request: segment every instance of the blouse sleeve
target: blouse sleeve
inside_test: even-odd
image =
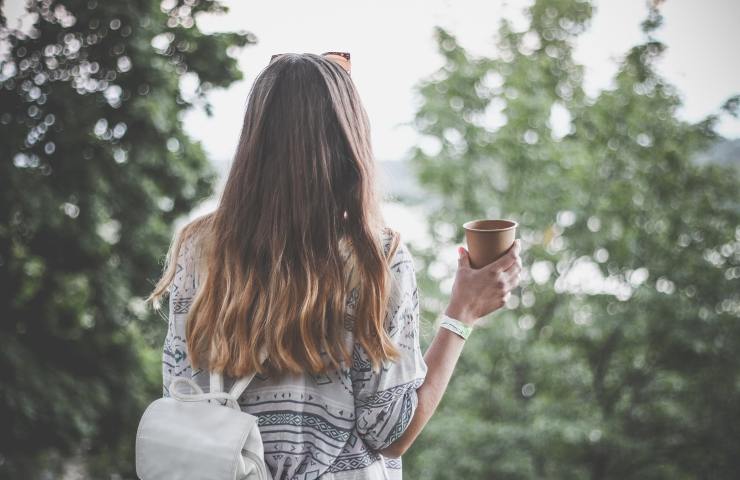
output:
[[[399,361],[385,361],[378,373],[372,372],[370,360],[362,346],[355,342],[351,372],[355,404],[356,427],[358,432],[370,449],[381,450],[401,436],[408,426],[418,404],[417,390],[422,384],[426,375],[427,367],[421,351],[419,337],[419,319],[420,315],[418,289],[413,259],[405,244],[401,240],[391,262],[393,278],[389,304],[384,323],[385,328],[401,355]]]
[[[189,360],[185,333],[186,318],[197,288],[197,277],[193,267],[194,263],[194,256],[192,241],[185,240],[178,254],[175,277],[170,287],[169,300],[168,327],[163,346],[162,359],[163,397],[169,397],[168,388],[174,377],[182,376],[191,377],[195,376]]]

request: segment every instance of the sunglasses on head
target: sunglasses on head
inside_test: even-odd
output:
[[[324,56],[324,57],[337,63],[349,74],[351,73],[351,69],[350,52],[343,52],[331,51],[329,52],[325,52],[320,55]],[[277,58],[286,54],[282,53],[280,54],[275,54],[271,56],[270,63],[271,63]]]

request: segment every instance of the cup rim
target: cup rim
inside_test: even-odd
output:
[[[464,229],[469,231],[484,232],[495,232],[506,231],[518,227],[518,222],[514,221],[515,220],[488,218],[478,219],[470,220],[464,223],[463,226]],[[472,228],[469,225],[473,224],[481,221],[496,221],[507,222],[512,225],[500,228],[490,228],[486,229]]]

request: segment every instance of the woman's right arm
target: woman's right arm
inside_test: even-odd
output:
[[[477,320],[502,307],[510,295],[510,291],[518,285],[521,268],[520,252],[520,241],[516,240],[515,245],[500,259],[480,269],[471,269],[467,250],[461,247],[462,254],[458,262],[458,269],[453,286],[449,305],[444,313],[471,326],[475,324]],[[423,384],[417,389],[418,405],[408,426],[400,437],[379,452],[385,456],[398,458],[410,447],[434,413],[447,387],[465,343],[463,338],[444,328],[439,328],[424,356],[424,360],[427,365],[427,373]]]

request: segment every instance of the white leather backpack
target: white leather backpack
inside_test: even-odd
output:
[[[216,480],[273,480],[264,460],[264,449],[258,426],[257,417],[242,411],[238,403],[239,398],[253,378],[254,373],[236,380],[229,392],[224,392],[222,374],[210,372],[210,391],[206,393],[191,378],[175,377],[169,387],[170,397],[159,398],[151,403],[143,414],[138,427],[135,449],[137,476],[142,480],[172,480],[193,479]],[[185,382],[195,393],[184,393],[177,388]],[[260,358],[264,362],[265,354],[264,350]]]

